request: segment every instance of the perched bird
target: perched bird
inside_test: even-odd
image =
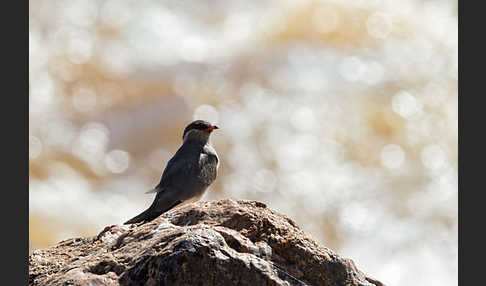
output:
[[[142,213],[124,223],[129,224],[150,221],[179,204],[184,204],[196,201],[200,199],[210,184],[216,179],[219,162],[218,156],[214,148],[210,145],[209,138],[212,131],[219,128],[206,121],[201,120],[197,120],[192,122],[184,129],[182,145],[175,154],[168,162],[162,176],[160,183],[153,189],[146,193],[156,193],[156,197],[150,207]]]

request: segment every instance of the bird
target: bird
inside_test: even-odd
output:
[[[140,214],[125,222],[124,224],[132,224],[142,222],[146,223],[178,205],[182,205],[197,201],[202,197],[209,186],[216,180],[219,163],[219,158],[215,150],[210,143],[210,136],[213,131],[219,127],[203,120],[194,120],[185,127],[182,138],[182,144],[175,154],[168,162],[162,174],[161,180],[157,186],[146,193],[156,193],[156,197],[150,207]]]

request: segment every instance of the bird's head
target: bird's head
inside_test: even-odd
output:
[[[196,120],[188,124],[184,130],[183,137],[183,141],[185,142],[189,140],[192,141],[196,141],[207,142],[212,131],[216,129],[219,129],[219,127],[208,122],[203,120]]]

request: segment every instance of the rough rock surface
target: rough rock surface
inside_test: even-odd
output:
[[[29,285],[330,285],[358,285],[363,286],[384,285],[378,281],[368,277],[356,268],[352,260],[341,257],[329,249],[318,244],[289,218],[268,208],[262,202],[224,199],[220,201],[202,201],[176,208],[146,224],[126,226],[115,225],[106,227],[101,233],[94,237],[69,239],[49,248],[35,251],[29,257]]]

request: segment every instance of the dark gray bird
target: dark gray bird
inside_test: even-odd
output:
[[[174,156],[169,160],[163,173],[160,183],[153,189],[146,193],[156,193],[156,197],[150,207],[145,211],[124,223],[125,224],[130,224],[150,221],[179,204],[184,204],[196,201],[200,199],[210,184],[216,179],[219,163],[219,159],[215,150],[210,144],[209,139],[211,132],[218,127],[206,121],[201,120],[197,120],[190,123],[185,129],[183,135],[183,143]]]

